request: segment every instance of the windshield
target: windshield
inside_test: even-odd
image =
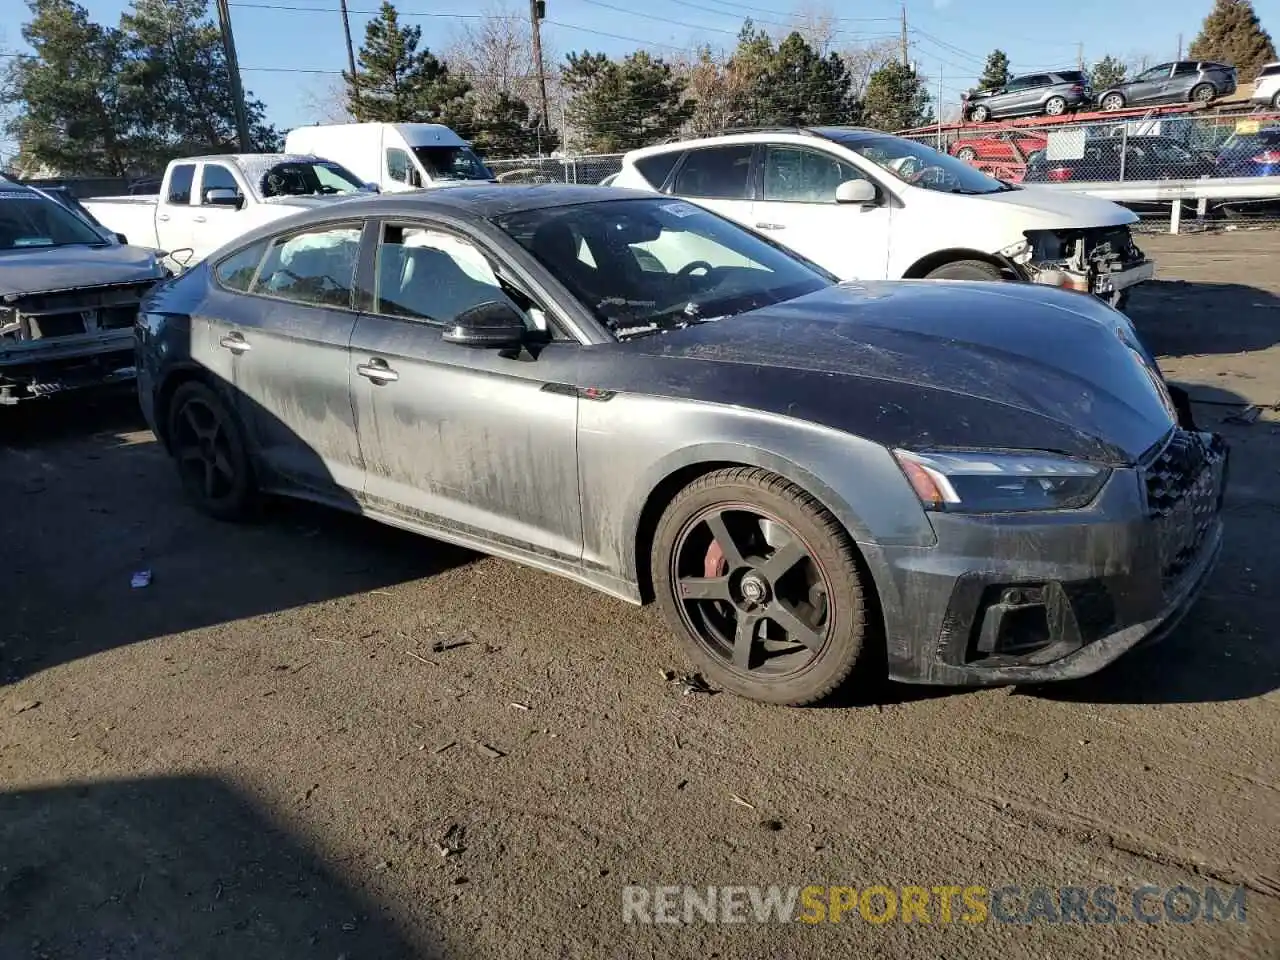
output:
[[[426,146],[414,148],[414,154],[432,179],[441,180],[459,180],[486,181],[494,179],[493,175],[474,152],[467,146]]]
[[[1014,188],[980,172],[965,162],[918,142],[888,135],[879,136],[859,134],[851,137],[835,137],[842,145],[879,166],[900,180],[913,186],[945,193],[975,195],[1009,191]]]
[[[263,176],[262,191],[264,197],[323,195],[363,192],[365,187],[354,174],[335,162],[319,161],[289,161],[276,164]]]
[[[835,278],[736,225],[689,203],[662,199],[604,201],[529,211],[498,218],[495,222],[543,264],[620,340],[720,319],[814,292],[835,282]]]
[[[11,251],[29,248],[66,246],[79,244],[101,246],[107,243],[90,225],[55,201],[27,192],[0,190],[0,251]]]

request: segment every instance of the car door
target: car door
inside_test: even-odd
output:
[[[698,204],[750,228],[754,226],[752,215],[754,195],[753,188],[752,165],[755,148],[753,144],[733,144],[692,150],[685,155],[675,173],[669,192]]]
[[[753,226],[843,279],[875,280],[885,278],[889,256],[891,207],[887,204],[866,207],[836,203],[836,188],[844,181],[870,179],[861,170],[827,152],[788,144],[765,144],[761,150],[760,198],[753,203]]]
[[[192,216],[192,229],[191,244],[195,252],[193,259],[200,259],[232,240],[241,232],[240,225],[243,221],[242,206],[247,195],[245,187],[232,169],[226,163],[204,162],[199,173],[199,188],[193,199],[195,206]],[[220,201],[210,202],[210,191],[222,191],[231,190],[239,199],[239,204]]]
[[[441,338],[447,324],[463,310],[489,301],[504,301],[524,315],[530,328],[547,329],[545,314],[527,304],[516,303],[499,282],[491,265],[496,257],[465,236],[428,220],[383,221],[375,254],[361,265],[364,303],[352,340],[353,401],[368,475],[363,497],[369,509],[491,540],[557,560],[578,560],[583,548],[577,469],[577,397],[573,390],[548,389],[573,381],[579,345],[561,337],[539,347],[536,359],[524,353],[451,344]]]
[[[193,235],[197,210],[192,206],[197,168],[195,163],[174,164],[170,171],[166,189],[156,208],[156,225],[157,239],[161,249],[168,252],[194,248]],[[195,260],[194,255],[178,259],[186,264]]]
[[[1170,102],[1178,102],[1190,99],[1190,91],[1200,82],[1200,63],[1185,61],[1174,64],[1171,76],[1163,85],[1161,99]]]
[[[233,356],[233,377],[237,408],[259,458],[273,477],[321,500],[351,504],[364,485],[364,465],[360,454],[351,397],[350,340],[356,320],[352,291],[363,220],[330,222],[298,229],[258,242],[262,255],[244,294],[228,294],[214,312],[222,327],[214,332],[219,349]],[[233,263],[235,254],[215,266],[215,277],[226,263]]]
[[[1046,88],[1052,84],[1052,79],[1048,74],[1043,75],[1034,75],[1023,78],[1022,88],[1018,93],[1014,102],[1014,111],[1019,114],[1026,114],[1039,112],[1046,92]]]
[[[1169,62],[1155,66],[1139,74],[1125,89],[1126,101],[1127,105],[1138,105],[1157,102],[1163,97],[1169,80],[1173,64]]]

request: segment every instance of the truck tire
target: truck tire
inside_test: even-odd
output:
[[[994,264],[979,260],[959,260],[946,263],[933,269],[926,275],[924,279],[947,280],[980,281],[1001,281],[1005,279],[1000,268]]]

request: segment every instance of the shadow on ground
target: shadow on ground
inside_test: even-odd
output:
[[[81,960],[115,957],[162,960],[203,957],[245,960],[315,957],[388,958],[440,955],[413,951],[384,909],[347,885],[324,860],[259,811],[254,802],[218,779],[193,776],[88,783],[0,794],[0,957]]]
[[[1133,292],[1125,310],[1145,343],[1157,356],[1222,355],[1265,350],[1280,341],[1280,298],[1265,290],[1239,283],[1208,283],[1173,280],[1158,280],[1139,285]],[[1211,325],[1204,322],[1210,315],[1216,321]]]

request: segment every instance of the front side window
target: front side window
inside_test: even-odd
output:
[[[423,146],[414,148],[414,153],[420,163],[433,180],[464,181],[487,181],[493,179],[493,175],[474,152],[467,146]]]
[[[408,154],[402,150],[390,147],[386,152],[387,175],[391,180],[409,184],[411,163]]]
[[[195,164],[181,164],[173,167],[171,171],[167,199],[169,204],[178,205],[186,205],[190,204],[195,168]]]
[[[673,192],[678,195],[714,199],[751,199],[750,176],[753,147],[749,144],[696,150],[689,153],[676,177]]]
[[[1155,66],[1140,74],[1136,79],[1140,81],[1152,81],[1167,78],[1170,74],[1173,63],[1166,63]]]
[[[60,204],[48,198],[22,190],[0,191],[0,252],[43,247],[56,247],[80,244],[102,246],[107,242],[89,224]]]
[[[979,171],[967,163],[936,150],[922,143],[886,134],[882,135],[856,133],[848,136],[835,135],[834,139],[853,152],[874,163],[903,182],[914,186],[945,193],[975,195],[1003,192],[1013,188]]]
[[[684,201],[658,199],[612,200],[527,211],[496,218],[497,225],[526,249],[619,339],[623,340],[675,327],[718,320],[813,292],[835,283],[834,277],[730,221]],[[590,249],[590,264],[580,251],[583,244]]]
[[[420,226],[387,224],[384,229],[377,256],[377,279],[373,311],[378,314],[447,324],[464,311],[484,303],[499,301],[508,303],[530,322],[526,314],[507,294],[484,254],[472,244],[447,232]]]
[[[362,226],[356,224],[321,228],[274,238],[249,292],[315,306],[349,309]]]
[[[213,190],[230,190],[240,195],[240,188],[234,176],[228,168],[215,164],[207,164],[203,167],[200,204],[205,204],[208,191]]]
[[[264,240],[234,253],[217,263],[214,269],[215,278],[220,285],[230,290],[247,294],[251,286],[269,242]]]
[[[772,145],[766,148],[764,175],[764,200],[819,203],[835,203],[837,186],[846,181],[867,179],[860,171],[828,154],[806,149],[782,145]]]

